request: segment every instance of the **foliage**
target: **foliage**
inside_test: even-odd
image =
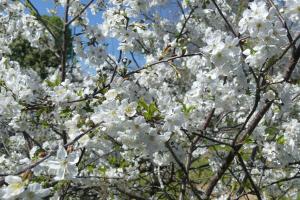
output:
[[[63,22],[60,17],[56,16],[51,16],[43,15],[42,18],[58,39],[55,43],[55,46],[52,48],[42,49],[35,47],[31,46],[30,42],[25,38],[21,36],[17,37],[9,46],[10,50],[11,50],[8,56],[12,61],[17,61],[20,65],[22,67],[26,68],[30,68],[36,71],[40,76],[43,80],[47,77],[49,73],[49,69],[57,69],[60,64],[59,54],[60,56],[60,49],[62,45],[63,36],[62,31],[63,33]],[[67,55],[70,60],[72,55],[73,55],[72,48],[71,29],[68,29],[67,36],[68,34],[68,51]],[[40,40],[47,40],[47,38],[40,38]]]

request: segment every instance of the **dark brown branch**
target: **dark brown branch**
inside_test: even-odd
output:
[[[15,173],[9,174],[10,173],[0,174],[0,176],[18,175],[19,175],[27,171],[32,169],[33,168],[37,166],[46,160],[53,155],[51,154],[53,153],[49,153],[49,154],[40,160],[34,163],[19,171]]]
[[[293,49],[294,51],[296,48],[294,44],[293,43],[293,39],[291,35],[290,31],[285,20],[281,14],[278,8],[274,3],[273,0],[267,0],[271,6],[275,8],[276,12],[277,15],[281,22],[283,26],[286,30],[287,32],[287,36],[290,43],[291,45],[292,43]]]
[[[26,152],[27,156],[30,157],[29,155],[29,151],[32,149],[33,145],[32,141],[28,134],[24,134],[26,133],[24,130],[23,135],[23,136],[27,144],[28,148],[28,152]]]
[[[253,162],[254,164],[256,153],[257,155],[258,146],[256,145],[252,150],[252,151],[249,163],[248,165],[251,167],[253,167]],[[243,194],[242,193],[244,190],[244,186],[247,180],[247,177],[245,176],[242,181],[242,185],[240,185],[240,187],[237,191],[237,195]]]
[[[187,155],[187,159],[185,164],[186,165],[181,167],[184,168],[186,172],[186,173],[182,181],[180,197],[179,199],[184,199],[185,194],[186,190],[186,185],[189,179],[190,179],[189,174],[190,168],[192,164],[192,155],[195,149],[196,149],[195,147],[199,141],[201,137],[198,135],[197,135],[192,142],[188,150]],[[203,126],[203,131],[205,131],[209,125],[214,114],[215,110],[215,108],[213,108],[209,113],[207,118],[206,118],[205,122]]]
[[[298,34],[292,42],[286,47],[278,58],[276,58],[276,59],[272,65],[268,66],[268,68],[264,69],[263,72],[268,71],[268,69],[272,67],[273,66],[284,57],[290,48],[296,44],[296,43],[300,38],[300,34]],[[278,83],[280,83],[284,81],[283,79],[283,81],[279,81]]]
[[[105,88],[111,87],[110,86],[117,74],[118,66],[118,65],[115,61],[114,59],[109,56],[107,57],[110,58],[111,61],[114,62],[115,66],[114,65],[114,70],[111,78],[108,84],[104,86],[106,87]],[[113,67],[111,64],[112,63],[106,62],[109,64]]]
[[[284,50],[282,54],[281,54],[277,60],[280,60],[288,51],[292,46],[296,44],[296,43],[300,38],[300,32],[295,38]]]
[[[64,144],[64,147],[69,147],[67,146],[72,145],[80,139],[85,135],[92,131],[93,130],[100,126],[101,123],[98,124],[90,128],[84,132],[77,136],[71,141],[68,143]]]
[[[197,52],[199,53],[194,53],[182,55],[178,55],[165,59],[158,61],[148,64],[142,68],[127,73],[126,76],[127,77],[133,74],[138,73],[143,70],[155,65],[162,63],[168,63],[169,61],[173,61],[173,60],[181,58],[188,57],[203,55],[203,53],[201,52]]]
[[[65,80],[66,74],[66,69],[67,55],[68,33],[68,19],[69,5],[69,1],[71,0],[67,0],[65,6],[64,18],[63,35],[63,41],[61,55],[61,81],[63,82]]]
[[[32,3],[30,0],[26,0],[25,7],[27,2],[32,10],[33,9],[36,15],[35,18],[36,16],[37,20],[41,22],[42,24],[51,35],[54,39],[56,41],[58,41],[57,37],[55,35],[52,31],[48,26],[47,24],[42,17],[37,9]]]
[[[258,106],[260,99],[260,91],[261,93],[260,84],[260,77],[261,76],[257,77],[253,74],[254,77],[256,82],[256,88],[255,95],[254,104],[250,112],[242,126],[240,130],[235,137],[233,143],[234,146],[238,138],[242,133],[247,125],[249,121],[255,112]],[[252,70],[252,68],[249,69]]]
[[[238,35],[234,30],[232,26],[224,15],[222,11],[219,7],[215,0],[212,0],[213,3],[217,9],[219,13],[226,23],[230,30],[236,38],[237,36],[238,38]]]
[[[122,58],[123,51],[121,50],[119,50],[119,54],[117,62],[120,63]]]
[[[132,194],[134,193],[128,191],[124,189],[122,189],[118,187],[116,187],[117,190],[123,194],[125,194],[127,196],[131,199],[141,200],[145,200],[148,198],[144,198],[136,194]]]
[[[289,80],[296,66],[298,61],[299,61],[300,55],[300,45],[299,45],[296,50],[292,52],[292,55],[286,67],[285,66],[286,70],[284,77],[284,81],[290,82],[289,81]]]
[[[189,173],[186,169],[185,165],[182,163],[173,150],[169,143],[169,141],[168,141],[165,143],[167,148],[170,152],[172,156],[176,162],[179,166],[182,171],[183,171],[186,178],[184,179],[185,183],[186,181],[185,186],[187,182],[190,186],[195,196],[199,199],[201,199],[200,195],[198,193],[203,192],[201,191],[200,191],[194,187],[194,186],[190,181],[189,177]]]
[[[63,142],[63,144],[67,144],[68,140],[67,142],[67,133],[64,129],[62,132],[61,138],[62,136]]]
[[[206,139],[207,140],[215,143],[219,145],[223,145],[231,147],[232,145],[229,143],[223,142],[218,140],[218,138],[215,139],[207,136],[204,134],[204,132],[200,134],[192,133],[197,135],[197,137]]]
[[[149,54],[150,53],[152,52],[148,49],[147,48],[145,44],[138,39],[136,39],[137,42],[144,51]]]
[[[184,173],[186,175],[188,175],[188,171],[187,173],[185,166],[184,165],[177,156],[173,150],[169,143],[169,141],[165,143],[166,147],[169,151],[176,162],[181,169]]]
[[[77,168],[78,167],[83,158],[84,155],[86,151],[86,149],[84,146],[81,150],[81,152],[78,162],[76,164]]]
[[[271,183],[267,185],[262,187],[263,188],[265,188],[273,185],[276,184],[289,181],[296,179],[300,179],[300,176],[298,174],[300,173],[296,173],[294,176],[290,177],[283,178],[274,182]]]
[[[132,51],[130,51],[131,56],[137,68],[140,68],[140,66],[135,58],[135,57]]]
[[[85,11],[93,2],[95,0],[90,0],[78,14],[69,21],[68,21],[66,25],[68,26],[74,21],[80,17]]]
[[[186,19],[185,20],[181,29],[176,39],[176,42],[180,41],[179,40],[182,36],[184,32],[184,28],[185,29],[187,24],[189,20],[192,16],[192,15],[194,12],[198,7],[199,6],[194,6],[196,7],[192,8],[188,16],[184,18]]]
[[[125,77],[127,77],[133,74],[138,73],[143,70],[148,68],[157,64],[164,63],[168,63],[169,61],[173,61],[173,60],[185,57],[189,57],[199,55],[203,55],[203,53],[201,52],[197,53],[194,53],[183,55],[171,57],[167,59],[158,61],[156,62],[151,63],[147,65],[142,68],[138,69],[134,71],[132,71],[126,74]],[[92,94],[88,95],[83,98],[77,99],[78,100],[67,101],[64,103],[75,103],[85,101],[94,98],[100,91],[101,90],[97,90]],[[114,68],[114,72],[112,73],[116,74],[111,77],[113,77],[117,74],[116,73],[117,68],[115,66]],[[103,87],[106,88],[110,86],[110,84],[108,84]],[[113,79],[111,79],[110,82],[111,83]],[[112,64],[108,62],[110,65]]]
[[[253,120],[249,125],[247,129],[242,133],[240,139],[237,140],[237,145],[229,152],[221,166],[217,172],[212,178],[210,182],[208,184],[205,193],[205,199],[210,199],[210,197],[214,189],[218,182],[223,176],[227,170],[230,166],[236,155],[243,145],[244,142],[247,137],[251,135],[254,130],[263,117],[270,108],[273,103],[273,101],[269,101],[265,103],[265,104],[261,109],[256,115]]]
[[[35,145],[42,149],[42,145],[38,142],[25,131],[21,132],[23,133],[24,137],[26,137],[32,141]],[[32,148],[31,146],[30,149]]]
[[[30,170],[40,164],[53,155],[53,154],[56,150],[51,152],[50,153],[40,160],[19,171],[15,173],[11,174],[8,173],[4,174],[0,174],[0,176],[17,175],[19,175],[29,170]],[[96,125],[93,127],[89,129],[83,133],[74,138],[73,140],[68,143],[63,146],[65,147],[69,147],[67,146],[72,145],[76,142],[82,137],[99,126],[101,123],[97,125]]]
[[[182,6],[180,1],[178,0],[176,0],[176,2],[185,20],[187,19],[185,14],[184,9]]]
[[[237,155],[240,163],[244,171],[246,176],[249,180],[251,184],[258,199],[258,200],[262,200],[260,192],[257,186],[251,176],[251,175],[248,170],[241,155],[238,153]]]

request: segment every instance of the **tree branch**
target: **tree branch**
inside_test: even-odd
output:
[[[247,136],[251,135],[254,130],[263,117],[270,108],[273,103],[273,101],[268,101],[255,116],[253,121],[250,123],[248,128],[241,135],[240,139],[237,140],[237,145],[235,145],[233,149],[229,152],[221,166],[217,172],[212,178],[210,182],[209,182],[206,190],[204,199],[210,199],[210,195],[212,194],[213,190],[217,184],[219,180],[223,177],[224,174],[230,166],[236,155],[243,145],[244,142]]]
[[[90,0],[80,12],[74,17],[69,21],[68,21],[66,25],[68,26],[74,21],[80,17],[83,13],[84,11],[85,13],[85,11],[94,1],[95,0]]]
[[[177,55],[169,58],[158,61],[148,64],[142,68],[138,69],[134,71],[129,72],[124,76],[127,77],[133,74],[138,73],[143,70],[155,65],[162,63],[168,63],[169,61],[173,61],[173,60],[186,57],[190,57],[200,55],[205,55],[201,52],[197,52],[199,53],[194,53],[181,55]]]
[[[290,31],[287,25],[285,20],[281,14],[277,6],[275,5],[273,0],[267,0],[271,6],[275,8],[276,12],[277,15],[281,22],[283,26],[286,30],[287,32],[287,36],[290,43],[293,47],[293,50],[297,49],[296,48],[294,44],[293,43],[293,39],[291,35]]]
[[[68,39],[67,35],[68,31],[68,19],[69,5],[69,1],[71,0],[67,0],[65,6],[64,18],[63,35],[63,41],[61,55],[61,81],[63,82],[65,79],[66,75],[66,71],[67,53],[67,49]]]
[[[292,55],[286,67],[287,70],[286,71],[284,77],[284,81],[289,82],[290,76],[291,78],[292,73],[294,70],[300,57],[300,46],[299,44],[296,50],[292,52]]]
[[[32,3],[30,0],[26,0],[25,3],[26,1],[25,5],[27,8],[26,3],[28,3],[31,8],[32,9],[33,9],[36,15],[35,18],[36,16],[37,20],[41,22],[42,24],[51,35],[54,39],[56,41],[58,41],[57,37],[55,35],[52,31],[48,26],[47,24],[42,17],[37,9]]]
[[[249,180],[254,190],[254,192],[255,192],[258,199],[258,200],[262,200],[260,192],[257,186],[253,180],[250,173],[249,172],[243,160],[242,156],[238,153],[237,154],[238,158],[244,171],[246,176]]]

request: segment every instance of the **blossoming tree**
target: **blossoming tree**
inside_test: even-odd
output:
[[[282,198],[297,199],[300,181],[300,87],[300,66],[298,62],[300,55],[300,0],[277,1],[273,0],[124,0],[55,0],[57,12],[63,11],[63,38],[57,58],[61,68],[42,81],[35,71],[5,57],[10,52],[9,45],[20,35],[30,41],[32,46],[41,50],[53,49],[58,39],[41,16],[33,0],[0,0],[0,117],[0,199],[166,199],[277,199]],[[81,61],[71,70],[67,57],[67,45],[72,38],[75,57]],[[118,41],[118,56],[109,53],[107,40],[112,38]],[[96,68],[96,73],[91,75],[82,72],[80,64]],[[69,38],[67,32],[74,26],[81,31]],[[97,24],[89,24],[90,19],[101,15],[103,19]],[[143,66],[137,56],[145,59]]]

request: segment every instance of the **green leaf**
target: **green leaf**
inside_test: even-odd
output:
[[[49,126],[49,125],[48,121],[44,120],[42,121],[41,122],[41,126],[44,128],[48,128]]]
[[[182,112],[187,116],[197,107],[193,106],[187,106],[186,104],[182,103],[183,108],[182,106]]]
[[[253,143],[253,139],[249,137],[248,136],[245,140],[245,144],[249,144]]]
[[[95,165],[91,164],[87,166],[87,171],[90,173],[92,173],[95,168]]]
[[[190,0],[184,0],[185,4],[189,5],[190,4]]]
[[[265,129],[265,130],[267,137],[267,139],[271,139],[275,137],[278,132],[278,130],[276,126],[270,126]]]
[[[151,102],[149,105],[145,102],[143,98],[140,98],[138,102],[137,111],[140,115],[143,115],[146,121],[150,121],[163,119],[162,118],[162,117],[158,108],[157,107],[155,102]]]
[[[70,118],[72,115],[72,111],[69,106],[67,107],[60,112],[60,116],[63,118]]]
[[[58,78],[54,81],[53,82],[49,80],[46,80],[47,85],[52,88],[53,88],[57,86],[61,83],[61,81],[59,77],[56,77]]]
[[[117,158],[113,156],[109,156],[111,157],[108,157],[108,161],[110,165],[116,165],[117,163]]]
[[[156,112],[160,111],[157,109],[159,108],[157,108],[155,103],[153,102],[151,103],[150,104],[147,110],[148,110],[149,113],[152,117],[155,113]]]
[[[147,110],[148,109],[148,105],[147,104],[143,98],[140,98],[138,102],[138,106],[139,106],[144,109]]]
[[[276,143],[279,144],[284,144],[286,140],[285,139],[283,135],[279,136],[276,140]]]
[[[101,175],[105,175],[105,174],[107,170],[108,169],[104,166],[100,166],[98,169],[98,170],[100,174]]]

